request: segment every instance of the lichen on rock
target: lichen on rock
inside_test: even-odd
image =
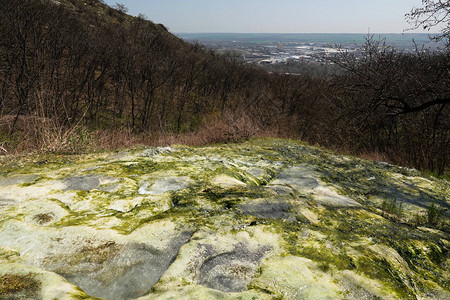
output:
[[[404,299],[450,299],[450,244],[449,233],[450,183],[445,180],[422,175],[417,171],[335,154],[294,141],[275,139],[256,139],[240,144],[214,145],[207,147],[191,147],[176,145],[166,148],[133,149],[125,152],[91,154],[68,157],[48,156],[44,163],[30,162],[18,166],[6,165],[0,173],[0,291],[12,299],[173,299],[350,299],[373,298]]]

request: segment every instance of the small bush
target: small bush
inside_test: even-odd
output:
[[[444,222],[444,212],[445,210],[437,205],[433,202],[427,209],[420,212],[414,214],[410,220],[408,222],[414,225],[418,226],[425,225],[437,227],[441,226]]]
[[[433,202],[427,210],[427,220],[428,224],[433,225],[439,225],[442,221],[442,220],[444,209],[441,208],[434,203]]]
[[[383,211],[391,215],[398,216],[396,217],[401,217],[403,214],[402,202],[398,202],[396,198],[385,198],[382,203],[381,208]]]

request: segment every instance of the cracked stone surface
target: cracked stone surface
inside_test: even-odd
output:
[[[244,214],[252,215],[259,218],[280,219],[286,220],[293,216],[292,212],[291,214],[292,205],[285,201],[280,200],[256,199],[250,203],[246,203],[238,205],[238,210],[240,209],[243,215]]]
[[[244,244],[237,244],[232,251],[217,254],[210,257],[204,261],[199,270],[199,276],[198,283],[207,287],[219,290],[223,292],[239,292],[247,290],[247,287],[255,273],[258,266],[265,253],[271,248],[267,247],[261,247],[253,251],[248,250]]]
[[[172,191],[176,191],[188,188],[192,182],[189,177],[170,177],[168,178],[164,178],[156,180],[153,184],[148,183],[144,183],[138,190],[139,194],[153,195],[157,195]]]
[[[31,174],[26,174],[24,175],[17,175],[9,176],[0,180],[0,186],[5,186],[16,185],[27,184],[31,183],[37,179],[39,178],[39,176]]]
[[[176,146],[160,148],[142,148],[113,153],[37,157],[26,160],[2,160],[0,172],[0,299],[310,299],[450,299],[450,231],[449,227],[450,187],[448,180],[425,176],[418,171],[336,154],[297,142],[277,139],[256,139],[244,143],[198,147]]]

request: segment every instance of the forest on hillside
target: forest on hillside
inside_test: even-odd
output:
[[[104,147],[109,148],[129,146],[135,143],[158,144],[175,136],[184,143],[199,144],[236,141],[259,135],[265,135],[295,138],[343,152],[417,168],[439,174],[450,174],[450,69],[449,24],[436,38],[445,41],[447,46],[440,51],[417,50],[415,54],[408,54],[383,46],[383,42],[369,38],[363,48],[363,58],[357,61],[351,53],[341,52],[335,60],[342,70],[333,75],[317,76],[306,74],[296,76],[271,73],[257,67],[245,65],[232,55],[220,55],[198,44],[189,44],[169,33],[163,25],[154,23],[141,16],[128,16],[123,6],[109,7],[99,0],[7,0],[0,3],[0,154],[39,152],[80,152]],[[414,26],[429,28],[450,22],[450,1],[423,0],[423,7],[412,10],[407,16]]]

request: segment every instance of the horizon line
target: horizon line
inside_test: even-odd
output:
[[[367,35],[390,34],[414,34],[431,35],[440,34],[440,32],[425,33],[425,32],[419,33],[421,32],[393,32],[381,33],[377,32],[373,33],[353,32],[302,32],[208,32],[204,31],[206,32],[173,32],[171,33],[178,34],[360,34]]]

